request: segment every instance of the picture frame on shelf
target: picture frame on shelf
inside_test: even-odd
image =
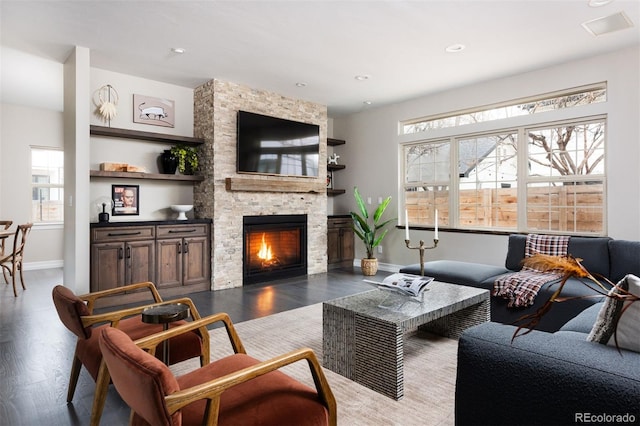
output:
[[[139,215],[139,185],[112,185],[112,193],[113,205],[112,216]]]

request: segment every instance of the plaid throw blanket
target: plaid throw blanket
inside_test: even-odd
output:
[[[562,274],[550,272],[543,272],[527,267],[523,267],[521,271],[499,277],[494,283],[493,295],[502,297],[509,300],[508,307],[524,307],[532,305],[537,294],[540,288],[547,283],[555,281],[561,278]],[[570,237],[566,236],[557,236],[531,234],[527,235],[525,249],[525,257],[530,257],[537,253],[554,256],[563,256],[567,254],[567,249]]]

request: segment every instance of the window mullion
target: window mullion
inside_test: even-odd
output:
[[[519,232],[525,232],[527,229],[527,198],[528,176],[528,143],[527,132],[525,128],[518,128],[517,145],[517,178],[518,182],[517,197],[517,228]]]
[[[458,142],[456,138],[452,137],[449,139],[450,147],[450,167],[449,200],[449,228],[459,228],[459,184],[460,180],[458,172],[458,165],[459,157]]]

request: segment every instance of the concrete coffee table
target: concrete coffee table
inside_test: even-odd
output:
[[[403,371],[403,335],[419,329],[454,338],[458,337],[467,328],[490,320],[489,290],[433,281],[429,285],[422,302],[397,293],[378,289],[329,301],[323,303],[323,366],[382,394],[398,400],[404,396]]]

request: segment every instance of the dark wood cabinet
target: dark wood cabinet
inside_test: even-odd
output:
[[[92,233],[91,250],[91,291],[99,291],[118,287],[136,282],[155,281],[155,231],[153,227],[147,226],[135,227],[100,229],[94,229]]]
[[[170,225],[157,227],[158,232],[156,245],[157,251],[157,280],[156,284],[159,288],[196,285],[208,280],[210,273],[209,249],[208,224],[195,224],[193,225]]]
[[[154,283],[163,297],[174,297],[193,292],[209,290],[211,269],[210,234],[210,220],[201,219],[191,223],[176,223],[158,222],[146,225],[124,224],[120,226],[112,224],[91,224],[91,278],[90,291],[96,291],[110,289],[137,282],[150,281]],[[132,302],[142,300],[143,294],[137,300],[135,294],[113,298],[102,306]]]
[[[352,266],[355,254],[354,245],[354,233],[352,227],[352,220],[350,216],[344,216],[340,217],[332,217],[328,218],[328,226],[327,230],[328,234],[327,243],[328,264],[330,268],[335,267],[347,267]]]

